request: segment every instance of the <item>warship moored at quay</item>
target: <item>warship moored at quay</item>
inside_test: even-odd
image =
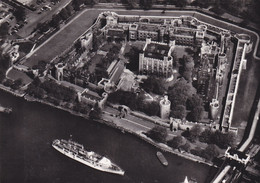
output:
[[[71,140],[64,140],[62,139],[60,140],[57,139],[53,141],[52,146],[58,151],[72,159],[73,159],[81,163],[98,170],[111,173],[122,175],[124,175],[124,171],[118,166],[110,161],[109,159],[94,152],[85,150],[83,145],[78,143]]]

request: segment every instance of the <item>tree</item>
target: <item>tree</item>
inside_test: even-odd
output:
[[[11,60],[9,56],[10,55],[4,55],[0,54],[0,70],[4,72],[5,73],[10,66],[11,64]]]
[[[177,137],[173,137],[173,139],[172,139],[166,143],[174,149],[178,149],[182,144],[183,146],[184,140],[182,136],[176,136]]]
[[[97,103],[95,105],[91,110],[89,114],[90,119],[96,120],[97,119],[101,119],[101,115],[102,111],[101,110],[98,106]]]
[[[145,102],[143,106],[143,108],[138,108],[138,110],[139,110],[147,114],[147,115],[154,116],[158,115],[160,110],[160,107],[158,102],[154,101],[150,102]]]
[[[192,95],[196,93],[196,89],[192,86],[192,84],[187,82],[184,78],[179,78],[181,79],[177,80],[175,84],[171,87],[169,87],[168,92],[169,100],[170,100],[172,104],[171,106],[174,111],[174,106],[181,105],[186,106],[187,99],[192,96]]]
[[[144,10],[148,10],[152,7],[153,3],[152,0],[140,0],[139,4],[141,8],[146,9]]]
[[[15,12],[14,10],[13,14],[15,17],[17,21],[21,21],[25,20],[26,15],[25,10],[23,7],[19,6],[17,6]]]
[[[149,93],[149,92],[153,92],[153,93],[161,95],[165,93],[166,90],[165,89],[162,84],[161,79],[159,79],[153,76],[151,76],[146,79],[142,81],[144,82],[139,85],[145,90],[145,91]]]
[[[129,59],[129,63],[126,66],[126,68],[134,72],[137,72],[139,68],[139,56],[140,50],[136,47],[131,47],[130,51],[126,53],[125,54],[124,56]]]
[[[205,159],[210,160],[211,160],[219,155],[219,152],[217,147],[215,146],[217,145],[211,144],[210,145],[209,144],[203,152],[202,155]]]
[[[22,82],[22,79],[19,79],[15,80],[11,86],[12,89],[16,90],[20,88],[22,84],[23,80]]]
[[[41,74],[46,70],[47,62],[43,60],[39,61],[37,65],[37,69],[38,69],[40,74]]]
[[[193,95],[192,96],[188,98],[187,103],[187,109],[191,110],[192,111],[188,114],[187,118],[188,120],[198,122],[200,119],[201,121],[203,110],[204,112],[203,102],[201,98],[200,99],[199,95],[195,94]]]
[[[4,37],[8,35],[9,29],[10,28],[8,23],[6,22],[4,22],[4,23],[0,25],[0,37]]]
[[[5,77],[5,73],[1,70],[0,71],[0,83],[2,83],[4,81]]]
[[[160,126],[156,126],[150,130],[146,133],[146,135],[155,141],[164,143],[166,140],[167,135],[167,131],[165,127]]]
[[[176,107],[175,105],[171,111],[171,112],[170,116],[174,118],[180,119],[184,119],[186,116],[186,107],[182,105],[177,105]]]
[[[45,22],[46,23],[38,23],[37,25],[37,29],[38,29],[40,33],[45,33],[50,29],[50,25],[49,24]]]
[[[226,133],[222,133],[221,131],[216,131],[213,135],[212,133],[211,141],[212,143],[217,145],[218,147],[223,148],[227,148],[229,146],[234,147],[236,139],[236,137],[234,133],[230,132]]]
[[[202,129],[200,125],[197,124],[193,126],[190,130],[190,135],[189,139],[190,141],[194,141],[198,139],[198,138],[202,132]]]
[[[205,129],[200,135],[199,140],[202,142],[207,143],[211,143],[211,140],[213,133],[211,130],[207,129]]]
[[[70,17],[72,15],[73,9],[72,5],[70,4],[65,7],[67,11],[67,12],[69,15]]]
[[[64,20],[67,20],[69,16],[69,14],[66,8],[64,8],[60,11],[59,15],[60,13],[60,17]]]
[[[7,79],[4,83],[3,82],[4,86],[11,87],[9,86],[13,85],[13,81],[9,79]]]
[[[189,82],[193,81],[192,80],[192,74],[194,67],[194,61],[192,57],[188,55],[189,56],[185,55],[184,54],[182,61],[184,62],[183,65],[184,65],[183,68],[183,74],[182,74],[185,79]]]
[[[185,144],[180,146],[179,148],[187,152],[190,152],[191,146],[189,142],[187,140]]]
[[[52,19],[49,24],[50,26],[55,28],[59,26],[60,22],[62,19],[60,15],[61,14],[57,14],[55,15],[54,16],[53,14]]]

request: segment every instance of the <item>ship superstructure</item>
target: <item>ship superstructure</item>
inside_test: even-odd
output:
[[[118,166],[110,161],[109,159],[94,152],[85,150],[83,145],[78,143],[71,140],[66,140],[60,139],[62,140],[55,139],[57,140],[54,140],[52,145],[56,150],[69,157],[79,162],[98,170],[111,173],[122,175],[124,175],[124,171]]]

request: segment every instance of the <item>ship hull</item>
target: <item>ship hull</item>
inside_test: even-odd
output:
[[[53,144],[52,146],[58,151],[68,157],[83,164],[100,171],[116,174],[120,175],[124,175],[124,171],[122,170],[114,170],[107,168],[101,166],[96,163],[94,163],[90,160],[87,160],[80,156],[74,154],[69,151],[63,150],[65,149],[62,149]],[[112,165],[116,166],[115,164]]]

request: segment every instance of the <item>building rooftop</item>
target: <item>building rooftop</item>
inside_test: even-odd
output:
[[[125,67],[124,66],[124,62],[122,61],[118,61],[114,69],[112,70],[114,70],[113,73],[110,78],[110,82],[116,84],[118,83],[121,76]]]
[[[228,153],[233,156],[236,154],[238,157],[238,158],[242,159],[246,159],[248,157],[245,153],[231,148],[232,149],[229,149]]]
[[[194,33],[188,30],[180,29],[175,29],[174,34],[176,34],[186,36],[194,36]]]
[[[123,38],[127,35],[124,34],[124,30],[118,29],[109,29],[107,33],[107,35],[113,37]]]
[[[139,27],[138,25],[138,30],[146,31],[157,32],[159,30],[158,25],[147,24],[143,23],[138,23]]]
[[[84,97],[88,98],[92,100],[96,100],[97,101],[101,99],[102,98],[98,95],[99,94],[90,90],[87,89],[83,91],[85,92],[82,93],[82,97]]]
[[[168,56],[168,51],[169,53],[170,47],[167,45],[159,44],[155,43],[152,43],[148,44],[144,52],[144,56],[147,57],[154,58],[158,59],[163,60],[165,56]]]

